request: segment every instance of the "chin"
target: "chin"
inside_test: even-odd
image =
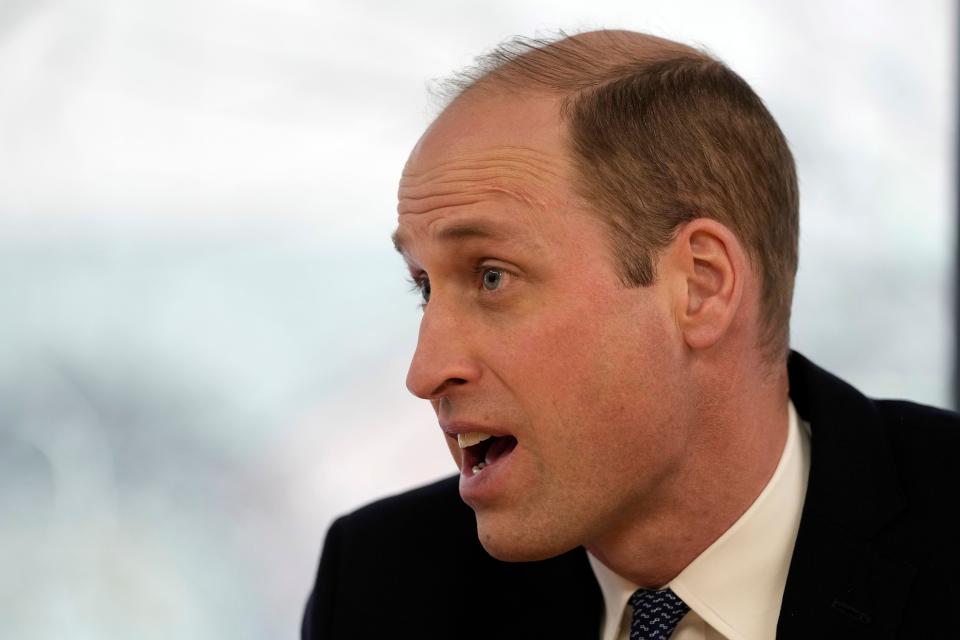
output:
[[[485,551],[495,559],[507,562],[526,562],[544,560],[563,554],[578,546],[577,542],[565,541],[563,537],[547,529],[538,528],[528,524],[518,525],[514,523],[504,522],[477,514],[477,528],[478,538]]]

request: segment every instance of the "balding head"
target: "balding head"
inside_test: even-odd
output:
[[[705,54],[689,46],[647,34],[621,30],[606,30],[582,33],[557,40],[517,38],[505,42],[492,51],[478,58],[473,65],[442,82],[439,93],[450,102],[469,92],[492,92],[515,91],[519,93],[540,92],[553,93],[565,96],[593,88],[649,64],[686,57],[691,59],[710,60]]]
[[[770,363],[782,363],[787,353],[791,301],[797,264],[798,224],[798,194],[794,164],[784,136],[760,99],[740,77],[716,59],[691,47],[653,36],[627,31],[594,31],[551,41],[519,38],[506,42],[478,60],[474,66],[446,81],[440,90],[452,103],[488,94],[553,95],[566,130],[566,147],[576,170],[575,187],[604,221],[626,285],[646,286],[654,282],[656,257],[681,225],[697,218],[713,218],[729,228],[745,246],[761,284],[760,299],[762,319],[757,343]]]

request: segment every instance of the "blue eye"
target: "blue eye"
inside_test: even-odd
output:
[[[499,288],[503,280],[503,272],[497,269],[488,268],[483,270],[482,275],[482,283],[484,288],[491,291]]]

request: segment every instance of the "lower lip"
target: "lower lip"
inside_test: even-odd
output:
[[[516,445],[512,450],[499,458],[492,464],[484,467],[479,473],[474,473],[472,468],[462,468],[459,483],[459,489],[461,497],[466,503],[472,506],[491,500],[498,494],[502,492],[511,463],[518,452]]]

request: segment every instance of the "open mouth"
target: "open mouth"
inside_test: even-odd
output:
[[[512,436],[498,436],[478,432],[458,433],[457,439],[463,455],[463,472],[476,475],[509,455],[517,445],[517,439]]]

